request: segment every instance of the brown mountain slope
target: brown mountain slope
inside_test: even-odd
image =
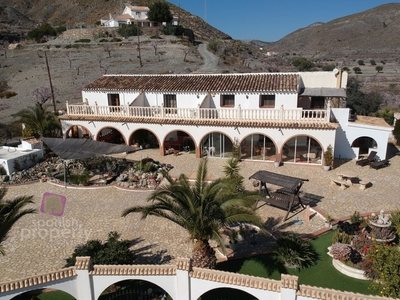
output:
[[[392,53],[400,48],[400,41],[399,37],[400,29],[400,4],[387,4],[356,14],[333,20],[327,23],[317,23],[289,34],[277,42],[269,45],[270,49],[281,52],[286,51],[295,52],[307,55],[312,55],[317,54],[322,56],[329,55],[334,58],[353,54],[380,53]]]
[[[103,17],[113,14],[121,14],[125,4],[130,1],[116,0],[72,0],[68,1],[62,0],[0,0],[0,24],[5,29],[12,30],[13,28],[8,25],[15,25],[14,29],[30,29],[34,23],[48,22],[54,25],[60,25],[65,24],[71,26],[75,26],[79,24],[93,25]],[[186,11],[170,4],[172,12],[181,18],[181,22],[184,26],[193,30],[196,36],[207,40],[214,38],[227,39],[231,37],[211,26],[198,17],[192,15]],[[137,0],[133,2],[138,5],[149,5],[152,0]],[[24,22],[17,21],[22,19]],[[10,11],[14,13],[6,13]]]

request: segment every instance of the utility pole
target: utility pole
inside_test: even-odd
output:
[[[55,115],[57,115],[56,105],[55,102],[54,91],[52,83],[51,75],[48,60],[47,55],[47,51],[44,51],[45,59],[47,70],[49,81],[51,93],[52,101],[54,112]]]

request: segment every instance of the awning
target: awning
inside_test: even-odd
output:
[[[200,106],[200,108],[216,108],[214,101],[211,95],[210,94],[209,92],[203,100]]]
[[[121,145],[103,142],[95,141],[88,139],[76,139],[72,138],[68,139],[56,138],[42,138],[43,142],[56,154],[63,159],[84,159],[96,156],[119,153],[130,152],[134,151],[133,147],[125,145]]]
[[[130,106],[141,107],[150,107],[150,105],[144,92],[141,92],[133,101],[130,105]]]
[[[346,90],[341,88],[304,88],[304,92],[299,95],[304,96],[314,96],[319,97],[317,96],[324,97],[337,97],[346,98]]]

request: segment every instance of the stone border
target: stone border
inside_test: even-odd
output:
[[[118,275],[148,275],[146,276],[153,275],[176,275],[176,271],[177,267],[174,265],[95,265],[89,275],[100,275],[104,276],[111,275],[113,276]]]
[[[357,269],[347,265],[339,260],[332,258],[332,263],[335,269],[339,272],[349,277],[362,280],[370,280],[365,276],[365,272],[362,270]]]

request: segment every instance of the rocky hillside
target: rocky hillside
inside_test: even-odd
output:
[[[400,40],[398,37],[400,30],[400,3],[392,4],[387,4],[359,13],[330,21],[326,23],[315,23],[305,28],[300,29],[286,36],[277,42],[269,45],[269,48],[274,51],[283,52],[287,51],[324,58],[334,58],[358,55],[365,55],[369,53],[381,55],[381,56],[394,55],[400,47]]]
[[[47,22],[56,25],[61,25],[65,24],[71,27],[83,24],[87,26],[92,26],[103,17],[113,14],[121,14],[125,4],[130,1],[116,0],[72,0],[68,1],[60,0],[0,0],[0,31],[19,32],[29,30],[36,24],[43,22]],[[188,28],[192,29],[197,37],[206,40],[214,38],[225,39],[229,39],[230,37],[217,29],[211,26],[198,17],[192,15],[186,11],[172,4],[171,5],[171,10],[174,14],[179,16],[183,25]],[[149,6],[151,0],[134,0],[135,4]]]

